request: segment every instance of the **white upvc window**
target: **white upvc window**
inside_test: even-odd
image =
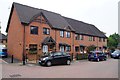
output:
[[[60,37],[64,37],[64,31],[62,29],[60,32]]]
[[[69,38],[70,38],[71,34],[70,36],[70,32],[66,32],[66,37]]]

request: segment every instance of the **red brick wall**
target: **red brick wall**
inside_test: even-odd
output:
[[[16,9],[14,8],[10,22],[8,33],[8,44],[7,42],[8,54],[10,55],[14,55],[14,57],[19,59],[22,60],[23,45],[23,26],[22,26],[20,21],[17,15]]]

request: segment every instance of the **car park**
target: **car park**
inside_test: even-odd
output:
[[[63,64],[70,65],[71,63],[71,58],[69,54],[64,52],[52,52],[47,55],[42,56],[39,60],[39,64],[43,66],[49,66],[47,67],[58,64]]]
[[[107,58],[106,54],[101,51],[91,51],[88,56],[88,60],[91,61],[98,61],[98,62],[102,60],[107,60]]]
[[[120,59],[120,50],[116,50],[112,53],[111,53],[110,57],[111,55],[111,58],[116,58]]]

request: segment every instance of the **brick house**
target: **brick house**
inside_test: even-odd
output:
[[[35,55],[41,54],[45,52],[56,51],[63,51],[76,54],[76,52],[81,53],[85,53],[85,50],[87,46],[91,45],[95,45],[96,47],[102,49],[100,48],[106,47],[107,43],[107,37],[97,28],[94,25],[82,22],[82,21],[75,20],[70,18],[64,17],[61,15],[57,13],[52,12],[41,9],[39,9],[24,5],[16,3],[13,3],[10,14],[6,31],[8,34],[8,53],[21,60],[22,60],[22,55],[24,54],[28,54],[29,56],[29,58],[35,58]]]

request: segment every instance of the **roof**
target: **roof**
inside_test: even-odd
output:
[[[94,25],[90,24],[80,21],[73,19],[65,17],[64,17],[71,26],[75,29],[76,33],[80,34],[84,34],[89,35],[101,37],[106,37],[103,32],[101,32],[98,28],[97,29]]]
[[[71,27],[71,30],[74,31],[74,30],[71,26],[72,25],[69,25],[67,21],[62,17],[60,16],[62,15],[53,12],[41,9],[35,8],[28,6],[17,3],[13,3],[11,11],[12,11],[15,6],[15,8],[16,10],[19,18],[22,24],[23,23],[29,24],[31,20],[34,16],[39,14],[42,13],[43,13],[43,14],[51,26],[52,28],[63,29],[69,26]],[[9,28],[10,19],[9,17],[8,26],[7,27]],[[6,33],[8,30],[7,28]],[[12,15],[11,13],[10,16]]]
[[[3,35],[5,34],[0,33],[0,40],[4,40],[7,39],[7,36]]]
[[[8,32],[9,26],[10,21],[13,9],[15,7],[16,10],[19,18],[21,22],[22,23],[29,24],[34,17],[38,16],[42,13],[45,18],[49,24],[51,28],[59,29],[68,30],[68,27],[70,31],[73,31],[80,34],[92,35],[93,36],[106,37],[102,32],[93,25],[89,24],[76,20],[64,17],[60,15],[60,14],[45,10],[41,9],[35,8],[28,6],[17,3],[13,3],[10,15],[8,22],[8,23],[7,27],[6,32]]]
[[[43,41],[42,44],[55,44],[56,43],[54,39],[51,37],[50,36],[46,37]]]

